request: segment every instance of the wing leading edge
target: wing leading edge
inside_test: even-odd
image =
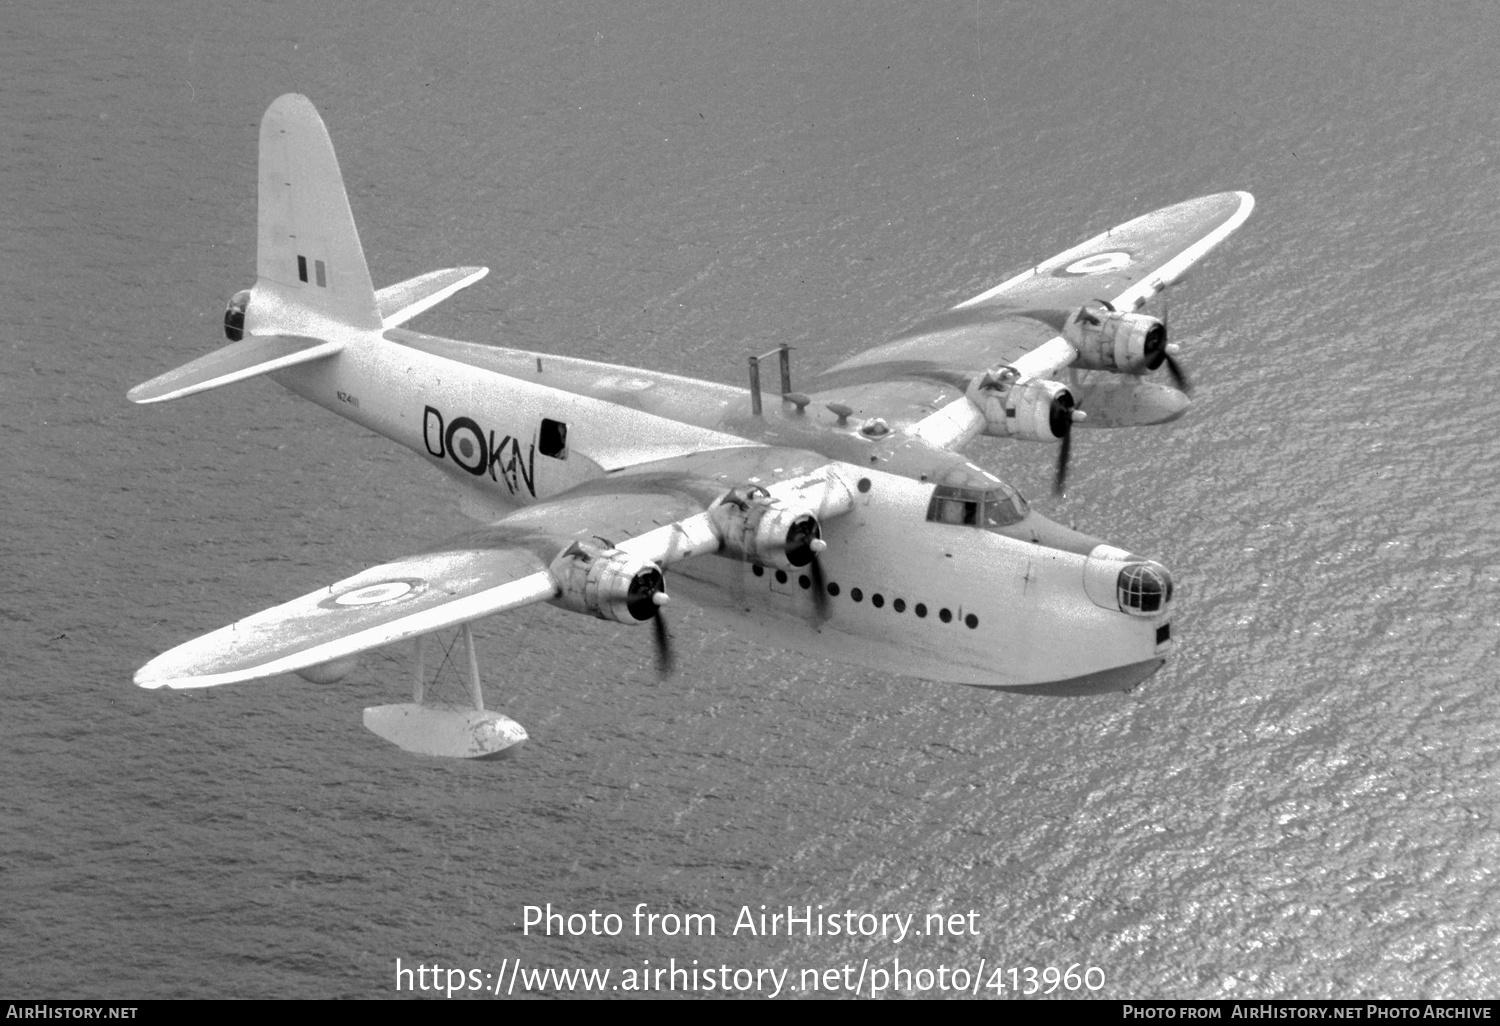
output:
[[[1180,279],[1187,270],[1244,223],[1254,208],[1254,197],[1246,192],[1225,192],[1179,203],[1141,216],[1110,229],[954,307],[956,311],[982,305],[1016,309],[1039,308],[1066,311],[1101,296],[1112,296],[1115,307],[1132,309],[1144,303],[1152,294]]]
[[[773,460],[788,469],[779,480],[740,492],[725,485],[724,475],[703,474],[706,459],[718,455],[730,466],[747,461],[745,449],[664,461],[607,481],[592,482],[547,502],[528,507],[489,526],[456,537],[427,552],[380,565],[187,642],[151,660],[134,675],[140,687],[193,688],[248,681],[317,667],[416,636],[545,601],[604,618],[639,623],[655,616],[656,594],[662,590],[660,567],[698,555],[736,549],[743,543],[745,495],[760,495],[766,510],[811,510],[819,519],[852,509],[852,489],[836,465],[825,463],[808,473],[805,460]],[[753,449],[763,466],[788,450]],[[796,516],[784,518],[790,529]]]
[[[1077,353],[1061,334],[1068,321],[1083,304],[1106,297],[1117,310],[1136,310],[1163,288],[1175,282],[1247,219],[1255,201],[1248,192],[1226,192],[1180,203],[1128,221],[1067,250],[901,333],[892,341],[845,360],[829,370],[819,388],[901,378],[915,378],[959,383],[1000,364],[1016,366],[1022,378],[1045,377],[1071,364]]]

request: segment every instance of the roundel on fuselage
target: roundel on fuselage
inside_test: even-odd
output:
[[[462,467],[477,476],[483,474],[488,464],[488,453],[481,430],[475,421],[466,417],[456,417],[447,426],[444,439],[448,455]]]

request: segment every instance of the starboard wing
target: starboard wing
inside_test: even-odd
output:
[[[1042,309],[1069,312],[1094,298],[1109,298],[1118,309],[1135,309],[1157,292],[1176,281],[1247,219],[1254,207],[1254,198],[1247,192],[1225,192],[1179,203],[1141,216],[1110,229],[958,305],[955,310],[985,307],[1014,310]]]
[[[1253,196],[1243,192],[1226,192],[1180,203],[1128,221],[1060,254],[898,335],[895,339],[834,366],[816,385],[822,389],[901,379],[943,382],[963,388],[974,375],[1002,364],[1021,367],[1023,377],[1046,376],[1071,362],[1073,349],[1058,337],[1069,317],[1085,303],[1106,298],[1116,309],[1134,310],[1182,275],[1243,223],[1254,207]]]
[[[644,465],[613,477],[592,482],[479,529],[462,534],[426,552],[378,566],[185,643],[151,660],[136,673],[134,682],[143,687],[192,688],[247,681],[315,667],[408,638],[559,597],[561,590],[556,561],[579,542],[665,565],[722,548],[724,541],[709,510],[730,490],[726,483],[754,480],[772,496],[797,500],[820,516],[832,516],[851,507],[850,487],[821,456],[787,450],[737,448],[718,453],[706,452]]]

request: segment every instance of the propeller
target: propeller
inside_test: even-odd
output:
[[[1056,497],[1063,497],[1066,492],[1066,477],[1070,458],[1071,438],[1071,429],[1062,438],[1058,453],[1058,458],[1055,472],[1053,492]]]
[[[812,595],[816,619],[820,622],[827,620],[829,615],[829,599],[826,586],[826,580],[821,565],[821,560],[817,554],[826,548],[826,543],[820,539],[816,539],[813,543],[815,553],[808,567],[810,577],[812,584]]]
[[[1153,370],[1165,362],[1174,386],[1185,394],[1191,395],[1192,389],[1191,382],[1185,370],[1173,357],[1179,347],[1169,341],[1170,304],[1166,289],[1163,289],[1162,296],[1163,307],[1162,311],[1160,339],[1155,349],[1152,348],[1153,337],[1148,337],[1147,348],[1149,358],[1148,367]]]
[[[1075,419],[1082,419],[1082,413],[1076,410],[1076,404],[1070,391],[1064,391],[1053,400],[1049,415],[1049,425],[1054,435],[1060,437],[1060,443],[1054,479],[1053,494],[1060,498],[1065,494],[1067,471],[1071,453],[1071,433]]]
[[[629,586],[627,604],[632,614],[639,621],[649,617],[653,623],[658,674],[664,679],[674,671],[674,663],[668,630],[663,614],[663,607],[671,601],[664,588],[664,579],[660,569],[653,566],[637,574]]]
[[[821,539],[819,523],[812,515],[797,518],[788,532],[786,545],[787,559],[793,566],[806,567],[811,584],[812,597],[818,621],[826,620],[828,615],[828,598],[824,576],[818,555],[827,548],[827,543]]]
[[[657,669],[659,678],[664,680],[672,675],[675,669],[675,663],[671,646],[670,637],[662,608],[668,599],[665,593],[659,593],[656,597],[658,605],[653,622]]]
[[[1156,370],[1165,362],[1174,386],[1185,394],[1190,395],[1192,390],[1191,380],[1182,366],[1174,357],[1179,350],[1178,346],[1170,341],[1170,304],[1167,287],[1163,287],[1161,294],[1162,300],[1162,314],[1159,327],[1148,332],[1145,344],[1146,365],[1148,370]],[[1095,302],[1112,314],[1116,309],[1110,301],[1096,298]]]

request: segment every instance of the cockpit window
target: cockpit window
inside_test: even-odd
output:
[[[980,489],[942,485],[935,487],[926,518],[931,522],[955,525],[994,528],[1008,526],[1022,520],[1030,510],[1026,500],[1012,488],[1002,485],[985,489]]]
[[[1029,514],[1029,505],[1024,497],[1013,488],[1002,484],[985,492],[984,510],[986,527],[1002,527],[1011,525],[1024,519]]]

